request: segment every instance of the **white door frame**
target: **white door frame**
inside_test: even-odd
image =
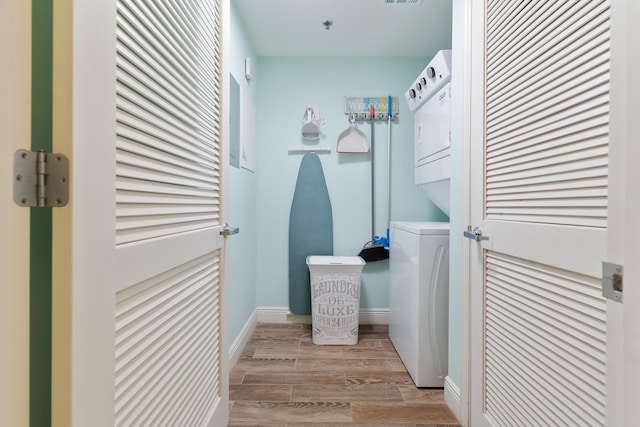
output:
[[[461,316],[459,320],[461,324],[460,335],[460,373],[459,396],[450,396],[445,388],[445,396],[448,404],[462,425],[469,425],[470,419],[470,318],[470,256],[471,244],[462,236],[463,228],[470,223],[470,169],[471,165],[470,142],[471,135],[469,123],[471,115],[470,88],[472,76],[471,71],[471,53],[473,41],[471,37],[471,16],[472,0],[453,0],[453,18],[454,32],[452,40],[453,58],[452,103],[454,103],[452,114],[452,120],[458,120],[459,128],[451,131],[458,134],[458,140],[460,144],[458,160],[461,164],[459,169],[461,176],[457,178],[452,176],[452,187],[456,186],[456,179],[459,179],[460,197],[460,212],[454,212],[452,219],[451,240],[457,240],[460,248],[460,264],[452,267],[460,269],[460,293],[459,300]],[[452,250],[457,245],[452,242]],[[459,222],[456,229],[456,218]]]
[[[607,333],[608,337],[607,356],[607,426],[633,425],[640,416],[640,408],[636,402],[640,393],[637,386],[640,382],[640,343],[638,339],[638,326],[640,322],[640,288],[636,285],[640,280],[640,247],[636,236],[632,234],[640,214],[637,183],[640,177],[637,161],[640,157],[639,141],[640,129],[640,86],[637,80],[637,71],[640,64],[637,53],[637,42],[640,38],[640,2],[628,0],[611,1],[611,91],[609,177],[609,217],[608,261],[624,265],[624,303],[609,301],[607,307],[608,318]]]
[[[31,149],[31,1],[19,0],[3,0],[0,4],[0,50],[5,56],[0,67],[0,172],[0,219],[0,236],[0,334],[1,349],[0,354],[0,425],[11,425],[20,426],[29,424],[29,320],[30,316],[29,301],[29,235],[30,209],[19,207],[13,203],[13,155],[18,148]]]
[[[472,24],[473,0],[458,0],[460,4],[459,8],[461,17],[458,22],[464,26],[455,30],[462,32],[461,43],[457,47],[463,51],[453,55],[461,55],[460,63],[462,70],[459,74],[462,78],[460,84],[461,98],[461,152],[461,186],[462,208],[460,214],[462,229],[471,224],[473,195],[471,191],[471,166],[472,160],[471,137],[471,86],[473,78],[471,67],[473,50],[483,46],[483,41],[473,40],[472,35]],[[464,427],[470,425],[471,419],[471,320],[470,311],[472,296],[471,254],[473,246],[462,235],[463,229],[451,231],[452,235],[461,240],[461,291],[460,300],[462,316],[461,339],[461,358],[460,410],[458,416],[459,420]]]

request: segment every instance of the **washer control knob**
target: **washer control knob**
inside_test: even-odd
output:
[[[427,79],[425,77],[421,77],[419,80],[419,81],[423,87],[426,87],[427,83]]]
[[[419,82],[417,82],[416,85],[416,89],[419,91],[423,90],[422,89],[422,84]]]
[[[426,70],[427,76],[432,79],[434,78],[436,74],[435,71],[434,67],[428,67]]]
[[[409,92],[410,99],[411,98],[415,98],[416,96],[416,91],[414,89],[410,89]]]

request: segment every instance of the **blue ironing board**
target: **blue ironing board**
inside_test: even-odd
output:
[[[306,153],[302,159],[299,170],[291,207],[289,226],[289,304],[291,312],[295,314],[306,315],[311,314],[310,274],[306,261],[307,256],[314,255],[333,255],[333,228],[331,204],[320,159],[315,153]]]

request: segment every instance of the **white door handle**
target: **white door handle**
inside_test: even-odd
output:
[[[220,236],[221,235],[225,237],[239,233],[239,228],[235,227],[230,227],[226,222],[224,225],[223,223],[223,228],[220,232]]]

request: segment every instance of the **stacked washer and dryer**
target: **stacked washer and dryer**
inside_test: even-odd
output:
[[[443,387],[447,373],[449,266],[449,223],[439,222],[390,222],[390,313],[389,336],[417,387]],[[450,212],[450,114],[451,50],[442,50],[437,53],[405,94],[410,111],[414,112],[415,144],[415,184],[448,216]]]

